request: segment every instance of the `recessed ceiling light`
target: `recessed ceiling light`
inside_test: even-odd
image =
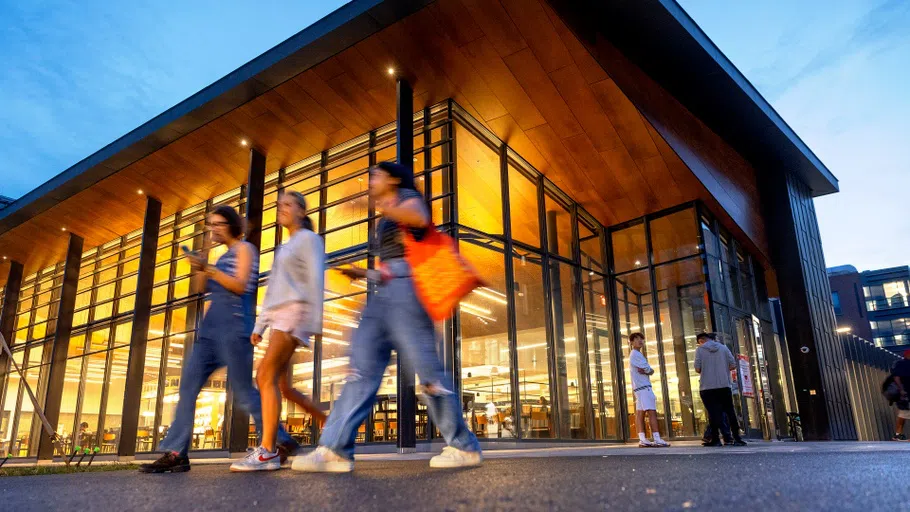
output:
[[[3,260],[7,260],[7,256],[3,256],[3,258],[2,256]]]
[[[637,266],[641,265],[641,262],[637,260],[635,262],[636,267]]]
[[[387,70],[388,74],[390,75],[394,75],[395,73],[395,69],[393,67],[389,67]]]
[[[140,195],[144,194],[144,191],[142,189],[138,189],[137,192],[138,195]]]
[[[65,227],[61,227],[61,231],[66,231],[66,228]]]
[[[246,139],[242,139],[241,141],[241,145],[243,146],[247,146],[248,145],[248,141]]]

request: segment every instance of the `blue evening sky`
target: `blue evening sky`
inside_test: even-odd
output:
[[[95,0],[0,0],[0,195],[18,197],[127,132],[194,93],[342,5],[344,1],[260,0],[254,3],[206,0],[134,0],[124,3]],[[682,5],[841,181],[841,193],[816,200],[828,266],[852,263],[861,270],[907,264],[905,253],[910,233],[910,209],[905,198],[910,187],[909,100],[910,71],[910,0],[763,0],[757,3],[722,0],[679,0]]]

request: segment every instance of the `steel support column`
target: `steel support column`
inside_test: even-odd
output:
[[[72,327],[75,303],[83,246],[83,240],[80,236],[70,233],[60,296],[58,303],[58,314],[47,384],[47,391],[44,402],[44,411],[50,425],[55,426],[59,424],[59,415],[66,369],[66,361]],[[54,447],[49,436],[42,432],[39,443],[38,460],[51,460],[54,454]]]
[[[124,393],[120,441],[117,454],[122,457],[133,457],[136,452],[136,441],[143,383],[149,323],[151,314],[152,295],[161,213],[161,202],[155,198],[148,196],[142,235],[135,301],[135,305],[130,342],[130,348]]]

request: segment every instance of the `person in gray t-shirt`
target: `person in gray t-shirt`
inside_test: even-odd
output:
[[[743,447],[746,443],[740,438],[739,427],[733,404],[730,376],[730,371],[736,368],[735,359],[731,351],[724,345],[717,342],[713,333],[701,333],[696,337],[700,345],[696,351],[694,364],[696,372],[700,375],[700,395],[709,415],[711,438],[705,446],[722,446],[718,435],[721,431],[724,415],[726,415],[734,440],[733,445]]]

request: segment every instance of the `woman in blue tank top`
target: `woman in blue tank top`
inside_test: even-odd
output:
[[[226,245],[227,250],[214,265],[209,265],[203,256],[193,253],[187,254],[194,272],[193,279],[198,289],[205,289],[209,306],[200,326],[197,338],[182,373],[179,391],[179,399],[173,423],[158,448],[165,454],[154,462],[140,466],[140,472],[152,473],[189,471],[190,467],[188,456],[193,431],[196,401],[199,393],[214,371],[226,366],[228,379],[234,394],[234,403],[253,415],[258,434],[262,426],[260,398],[252,384],[253,348],[249,341],[253,329],[256,293],[258,284],[258,251],[253,245],[243,240],[243,221],[234,209],[228,206],[219,206],[208,217],[206,226],[213,243]],[[295,443],[282,428],[278,434],[279,442],[286,448]]]

